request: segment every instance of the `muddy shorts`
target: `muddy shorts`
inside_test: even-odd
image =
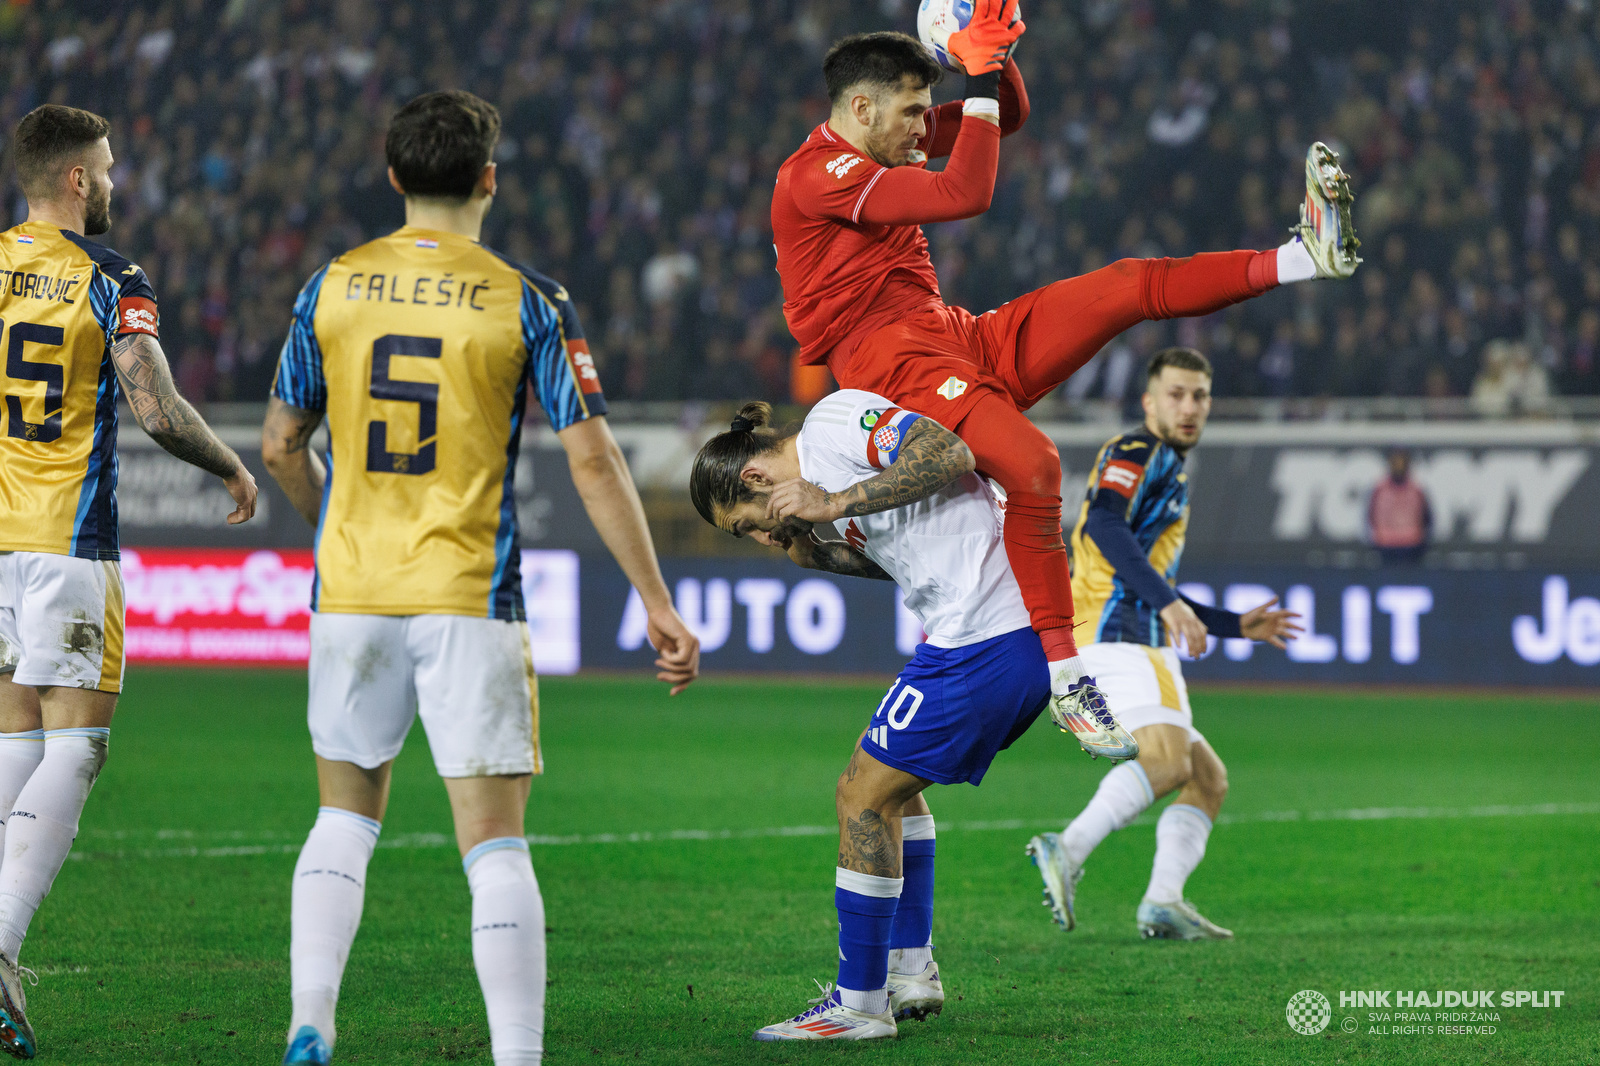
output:
[[[14,683],[35,686],[60,686],[121,692],[124,654],[124,592],[119,562],[28,551],[0,552],[0,677],[9,672]]]
[[[542,773],[542,761],[538,741],[538,692],[526,622],[451,615],[392,616],[314,612],[311,618],[308,717],[314,752],[324,758],[374,769],[397,756],[416,717],[420,715],[439,775],[449,778]]]

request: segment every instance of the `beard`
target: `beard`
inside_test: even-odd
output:
[[[85,236],[94,236],[106,233],[111,228],[110,193],[106,186],[95,183],[87,200],[84,226]]]
[[[1176,421],[1167,422],[1156,418],[1157,437],[1169,445],[1180,451],[1185,451],[1193,446],[1198,442],[1200,434],[1195,432],[1192,436],[1180,429]]]
[[[899,146],[899,139],[889,128],[889,122],[879,122],[868,129],[864,139],[864,145],[867,154],[873,161],[886,168],[892,168],[903,164],[906,160],[893,158]]]

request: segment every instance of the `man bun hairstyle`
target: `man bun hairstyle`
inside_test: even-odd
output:
[[[395,114],[388,128],[385,147],[386,160],[407,196],[465,201],[470,198],[484,167],[490,163],[502,124],[496,107],[464,89],[426,93],[408,102]]]
[[[828,50],[823,63],[824,78],[831,102],[836,106],[844,100],[849,90],[861,85],[871,86],[874,91],[899,89],[908,75],[915,89],[932,87],[942,79],[944,71],[921,41],[904,33],[892,31],[881,31],[848,36],[838,41]]]
[[[1147,384],[1157,378],[1165,368],[1170,367],[1181,370],[1196,371],[1204,374],[1209,378],[1214,377],[1212,365],[1206,357],[1196,349],[1188,347],[1170,347],[1159,350],[1152,354],[1147,365]]]
[[[18,123],[13,138],[14,163],[19,183],[26,198],[31,201],[49,199],[55,192],[54,184],[61,169],[79,158],[84,151],[109,134],[111,126],[108,120],[89,111],[57,104],[44,104],[31,111]]]
[[[717,512],[755,498],[756,494],[742,481],[741,472],[751,459],[774,450],[792,435],[771,427],[773,412],[771,404],[758,401],[743,404],[729,429],[712,438],[698,452],[691,471],[690,496],[697,510],[707,522],[716,525]]]

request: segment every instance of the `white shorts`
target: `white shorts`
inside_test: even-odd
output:
[[[0,552],[0,675],[14,670],[11,680],[21,685],[75,687],[117,693],[121,691],[124,653],[124,589],[118,561],[94,560],[40,552]]]
[[[396,757],[419,711],[439,775],[449,778],[542,773],[542,760],[538,745],[538,694],[528,629],[524,622],[450,615],[389,616],[314,612],[311,617],[308,718],[315,753],[323,758],[373,769]]]
[[[1129,732],[1149,725],[1168,724],[1186,728],[1192,744],[1206,739],[1193,725],[1191,707],[1176,651],[1170,647],[1155,648],[1133,643],[1107,642],[1081,646],[1079,651],[1089,673],[1105,695],[1112,712]]]

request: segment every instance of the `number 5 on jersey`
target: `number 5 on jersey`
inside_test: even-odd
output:
[[[24,358],[24,344],[29,343],[60,348],[64,341],[64,329],[59,326],[46,326],[23,322],[11,324],[6,345],[6,375],[12,380],[41,382],[45,384],[44,419],[41,423],[28,422],[24,417],[21,398],[8,393],[5,397],[8,436],[43,443],[55,442],[61,437],[64,382],[64,368],[59,364],[35,362]],[[0,319],[0,331],[5,331],[5,323]]]
[[[442,339],[390,334],[379,338],[373,344],[369,394],[373,399],[416,403],[418,408],[417,451],[413,454],[388,451],[388,422],[375,420],[368,425],[367,471],[374,472],[420,475],[435,469],[438,393],[438,383],[390,380],[390,359],[395,356],[440,359],[442,351]]]

